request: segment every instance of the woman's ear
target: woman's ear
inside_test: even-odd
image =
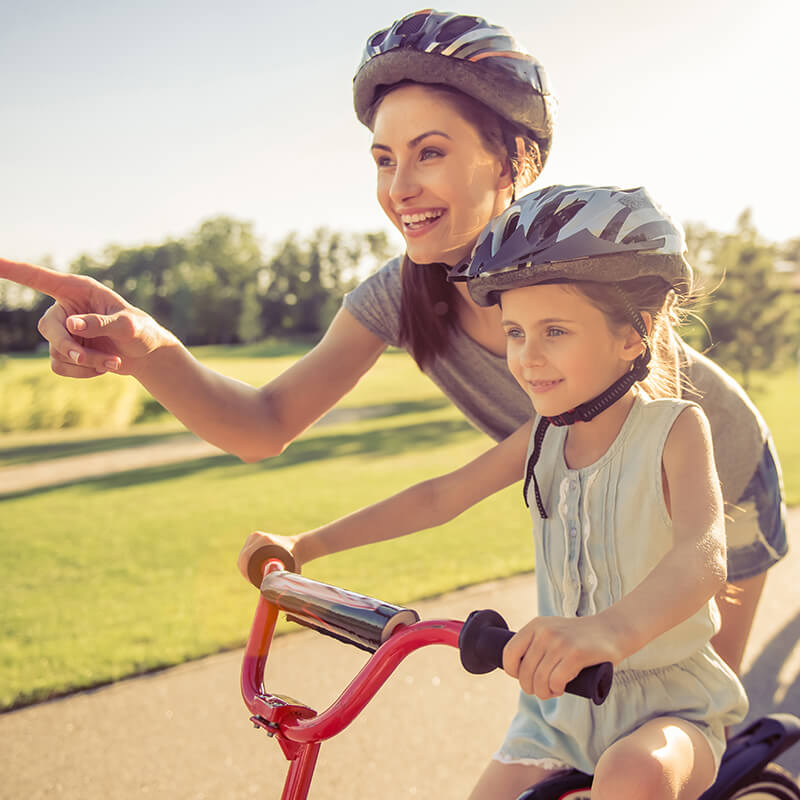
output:
[[[516,182],[517,174],[518,170],[512,166],[510,154],[503,160],[503,167],[500,176],[501,181],[498,188],[503,189],[512,188]],[[522,137],[518,136],[514,138],[514,144],[516,148],[516,165],[523,163],[525,156],[525,143]]]

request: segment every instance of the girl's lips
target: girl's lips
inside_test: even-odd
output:
[[[551,390],[563,382],[563,379],[546,380],[527,381],[527,384],[530,390],[533,394],[542,394]]]

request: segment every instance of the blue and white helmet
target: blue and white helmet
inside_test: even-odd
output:
[[[471,298],[481,306],[498,303],[498,294],[504,290],[555,280],[587,280],[617,282],[644,276],[657,276],[683,294],[691,291],[692,271],[685,257],[686,248],[684,232],[655,202],[644,188],[625,189],[584,185],[555,185],[527,194],[512,204],[483,230],[473,250],[470,262],[451,271],[450,280],[467,280]]]
[[[539,145],[542,166],[546,160],[552,140],[555,99],[549,89],[544,69],[536,59],[520,47],[508,31],[479,17],[427,9],[409,14],[369,37],[353,82],[354,105],[359,120],[369,128],[372,124],[372,107],[381,88],[405,81],[445,85],[459,90],[483,103],[504,119],[518,123],[528,130]]]

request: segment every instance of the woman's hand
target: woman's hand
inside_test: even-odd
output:
[[[0,276],[53,297],[56,301],[40,319],[38,329],[50,345],[51,367],[56,374],[68,377],[83,378],[92,377],[111,371],[123,374],[136,374],[143,366],[148,355],[163,345],[176,343],[175,337],[144,312],[130,304],[114,291],[94,279],[84,276],[67,274],[33,265],[0,259]]]
[[[505,647],[503,654],[503,668],[510,676],[518,679],[522,690],[543,700],[562,695],[568,682],[574,678],[583,668],[607,661],[617,664],[621,659],[621,654],[616,646],[613,632],[596,616],[578,618],[536,617],[518,631]]]
[[[253,582],[250,573],[250,559],[258,550],[267,545],[276,545],[288,551],[294,559],[294,570],[299,572],[302,562],[296,548],[298,536],[284,536],[256,531],[248,536],[241,550],[237,560],[237,565],[241,573],[248,581]]]

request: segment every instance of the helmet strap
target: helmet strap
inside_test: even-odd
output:
[[[511,203],[516,202],[516,185],[518,177],[518,173],[517,160],[519,156],[517,142],[517,137],[512,133],[504,129],[502,133],[507,152],[511,176],[511,186],[512,190]]]
[[[552,417],[541,417],[534,434],[534,447],[526,466],[523,497],[528,507],[527,493],[532,478],[533,479],[536,504],[542,519],[548,518],[541,496],[535,473],[535,467],[540,455],[542,443],[546,432],[550,424],[558,427],[570,425],[578,421],[587,422],[593,419],[623,397],[635,383],[645,379],[649,373],[648,364],[651,358],[651,353],[647,338],[647,330],[641,315],[631,308],[634,327],[642,335],[645,346],[644,352],[637,356],[629,370],[602,393],[573,409]]]

